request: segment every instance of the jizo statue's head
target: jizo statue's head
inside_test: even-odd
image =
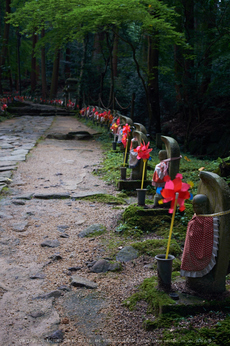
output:
[[[131,140],[132,144],[132,148],[136,149],[138,146],[138,140],[135,138],[134,138]]]
[[[161,161],[167,159],[167,151],[165,150],[160,150],[158,154],[160,162]]]
[[[197,194],[193,199],[193,207],[194,211],[197,215],[202,214],[206,214],[208,213],[209,205],[209,201],[207,196],[202,194]]]

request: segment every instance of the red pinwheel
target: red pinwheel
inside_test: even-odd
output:
[[[126,122],[126,125],[124,125],[122,131],[123,135],[127,135],[125,136],[127,137],[131,131],[130,127]]]
[[[169,208],[169,213],[173,213],[176,196],[176,193],[179,193],[177,202],[180,206],[179,210],[181,211],[185,210],[184,202],[185,200],[190,198],[190,192],[189,194],[188,190],[190,187],[190,185],[182,182],[182,175],[178,173],[175,178],[176,179],[167,181],[164,188],[161,192],[161,194],[164,198],[163,202],[166,203],[171,201],[170,210]]]
[[[114,122],[110,128],[114,134],[117,132],[118,125],[115,123]]]
[[[121,140],[124,146],[125,149],[127,145],[127,136],[125,133],[122,137],[122,140]]]
[[[150,142],[149,141],[146,145],[143,140],[143,144],[141,143],[134,151],[138,153],[137,158],[138,160],[143,159],[144,165],[143,163],[142,180],[141,185],[141,189],[143,189],[144,183],[144,179],[146,163],[149,158],[150,158],[150,154],[149,154],[152,150],[153,149],[149,149]]]
[[[141,142],[140,146],[139,146],[135,149],[133,150],[138,153],[137,158],[138,159],[148,160],[150,156],[150,154],[149,154],[152,150],[153,149],[149,149],[150,142],[147,143],[149,144],[145,144],[143,141],[143,145]]]

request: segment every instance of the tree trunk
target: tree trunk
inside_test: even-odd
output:
[[[118,76],[117,66],[118,64],[118,35],[115,33],[113,48],[113,58],[112,62],[113,68],[113,76],[116,77]],[[118,34],[118,29],[116,31]]]
[[[5,65],[5,61],[8,54],[7,55],[9,40],[9,36],[10,24],[7,24],[5,20],[4,29],[2,44],[2,48],[0,58],[0,94],[4,93],[3,92],[2,87],[2,66]],[[11,0],[6,0],[6,4],[5,11],[6,13],[10,13],[11,11],[11,6],[10,8]]]
[[[75,108],[75,110],[78,104],[80,110],[82,107],[83,102],[82,87],[82,80],[84,71],[86,56],[87,47],[88,43],[88,37],[84,39],[83,44],[83,51],[81,63],[80,72],[78,80],[78,85],[76,99]]]
[[[185,58],[184,69],[184,79],[183,83],[184,91],[184,99],[187,107],[187,111],[186,112],[190,123],[191,119],[190,118],[192,113],[194,112],[194,107],[195,95],[196,91],[194,83],[195,83],[194,74],[194,59],[188,58],[186,60]],[[194,51],[194,0],[188,0],[184,1],[184,11],[185,19],[184,23],[185,33],[188,41],[193,49]],[[190,51],[190,54],[193,54],[193,51]]]
[[[32,51],[31,68],[31,93],[35,93],[34,92],[36,88],[37,82],[37,60],[35,56],[34,57],[35,47],[38,40],[38,36],[34,33],[33,32],[32,43]]]
[[[110,108],[112,105],[113,110],[115,108],[114,101],[114,78],[113,61],[113,49],[114,39],[115,35],[113,35],[113,40],[112,44],[110,44],[109,39],[109,33],[106,33],[107,46],[109,50],[110,58],[110,71],[111,75],[110,90],[109,100],[108,104],[108,108]]]
[[[149,36],[148,39],[148,88],[149,100],[151,107],[151,112],[149,122],[149,132],[150,134],[152,129],[155,122],[155,127],[156,133],[161,133],[160,107],[159,98],[159,80],[158,75],[159,75],[158,71],[159,59],[159,40],[157,37]]]
[[[70,49],[68,46],[66,49],[65,68],[64,75],[65,73],[65,79],[70,78],[71,74],[70,63]]]
[[[55,54],[53,65],[52,79],[51,82],[50,99],[52,99],[56,97],[58,89],[58,82],[59,70],[60,54],[60,50],[58,49],[56,49]]]
[[[47,95],[47,91],[46,76],[46,66],[45,61],[46,63],[45,54],[45,47],[44,45],[41,49],[41,67],[42,85],[42,98],[45,99],[46,99]],[[42,29],[41,35],[42,39],[45,35],[45,29]]]

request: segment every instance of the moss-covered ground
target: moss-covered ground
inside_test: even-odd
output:
[[[135,308],[137,303],[142,300],[147,303],[148,312],[155,314],[155,320],[143,320],[143,328],[150,330],[159,330],[159,339],[156,344],[163,345],[226,345],[230,344],[230,312],[228,308],[229,302],[226,302],[226,311],[211,311],[194,317],[190,310],[188,316],[185,311],[181,313],[159,314],[161,305],[168,304],[175,304],[175,301],[171,299],[167,293],[157,290],[157,277],[154,276],[143,281],[134,294],[124,301],[124,305],[131,310]],[[117,191],[117,207],[125,201],[128,201],[121,218],[117,222],[115,231],[111,233],[106,245],[112,256],[115,256],[115,252],[118,246],[132,245],[141,255],[150,256],[153,260],[156,254],[165,253],[171,221],[171,215],[163,208],[158,212],[154,212],[152,206],[155,189],[151,186],[147,187],[146,203],[150,208],[139,207],[135,201],[136,191]],[[117,184],[120,178],[120,168],[123,163],[123,155],[120,149],[112,150],[112,137],[110,137],[107,129],[101,128],[100,134],[97,138],[102,144],[105,150],[104,162],[96,173],[109,184]],[[172,281],[179,277],[180,261],[186,233],[187,225],[193,214],[192,202],[187,200],[185,204],[185,212],[176,212],[170,248],[170,253],[176,257],[173,263]],[[192,194],[195,195],[198,187],[200,169],[220,174],[220,164],[223,159],[212,160],[204,158],[200,159],[183,152],[180,164],[180,172],[183,176],[183,182],[193,182]],[[152,149],[151,158],[147,165],[147,180],[151,180],[155,166],[159,161],[157,148],[152,140],[149,145]],[[87,121],[87,125],[97,128],[97,124]],[[107,197],[99,202],[110,203]],[[127,167],[127,177],[132,171]],[[230,184],[230,179],[228,175],[225,179]],[[131,198],[135,199],[133,203],[129,203]],[[227,164],[230,158],[226,158]]]

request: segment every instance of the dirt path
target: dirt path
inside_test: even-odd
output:
[[[93,139],[83,140],[61,140],[47,138],[42,140],[30,151],[25,162],[20,162],[13,176],[9,195],[0,200],[0,320],[0,346],[23,345],[33,345],[40,346],[49,344],[86,346],[91,345],[152,345],[152,336],[142,329],[143,308],[132,314],[122,306],[122,300],[135,290],[135,286],[145,278],[152,276],[152,271],[144,267],[145,261],[141,258],[123,265],[123,270],[119,273],[114,272],[98,273],[91,272],[90,265],[101,258],[110,259],[109,240],[124,207],[117,209],[109,204],[86,201],[76,197],[94,193],[105,193],[115,195],[118,191],[91,173],[100,165],[103,155],[100,144]],[[46,135],[63,134],[79,130],[84,131],[88,129],[75,119],[70,117],[56,117],[51,127],[47,130]],[[87,227],[99,223],[106,227],[106,235],[80,239],[79,234]],[[89,288],[85,285],[75,287],[70,284],[75,274],[95,284],[95,288]],[[87,130],[93,134],[93,130]],[[51,195],[56,196],[48,199]]]

